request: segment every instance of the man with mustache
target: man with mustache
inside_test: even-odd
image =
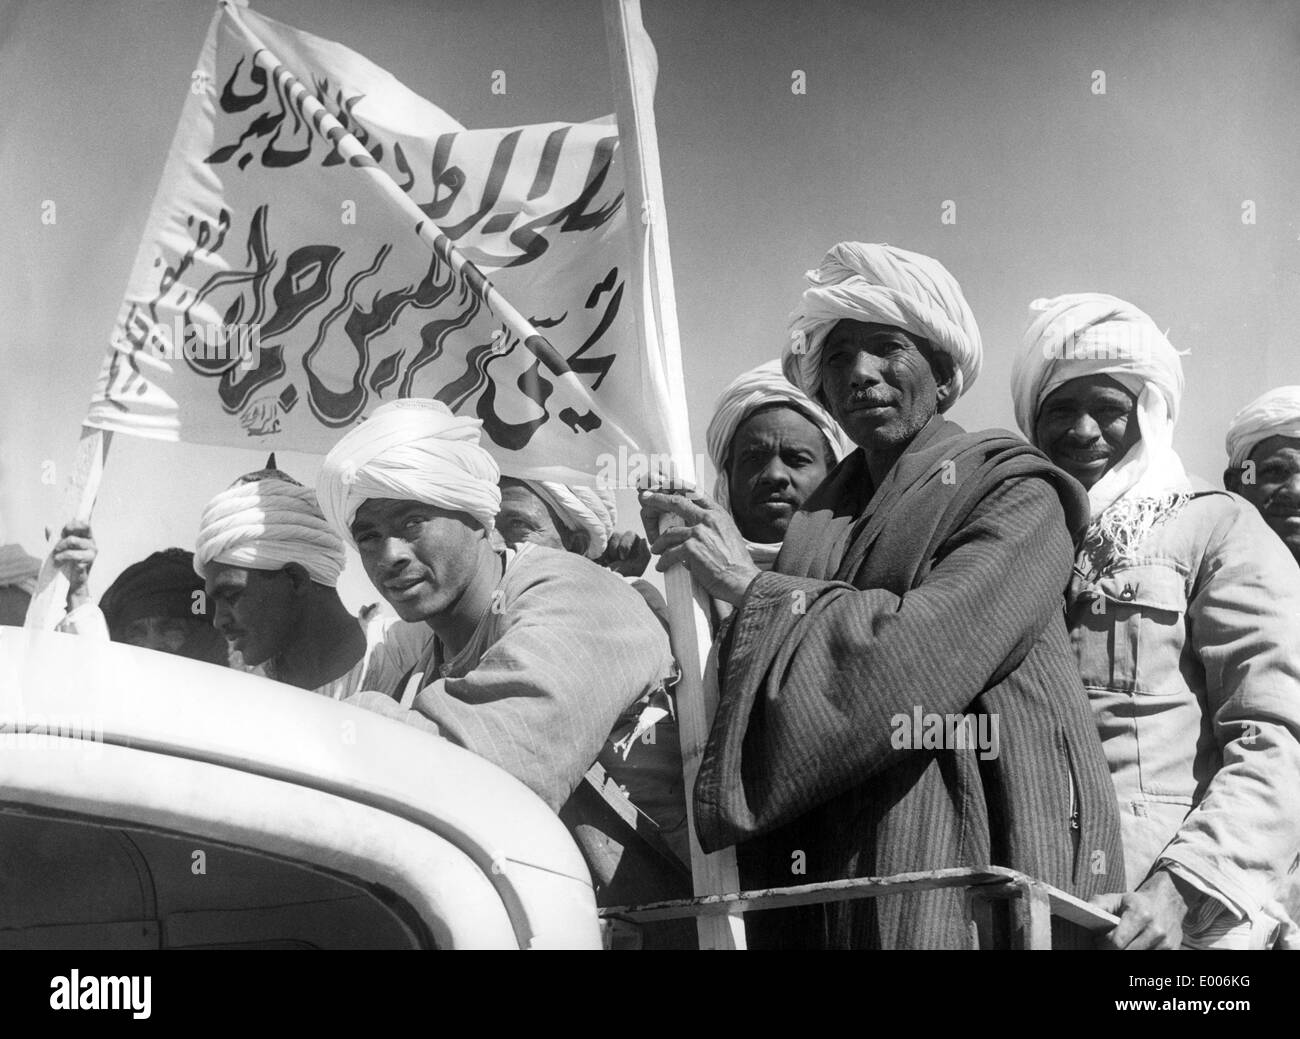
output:
[[[969,433],[943,417],[979,373],[981,349],[978,327],[954,277],[934,259],[885,245],[844,242],[833,247],[815,271],[792,318],[783,371],[809,397],[824,404],[858,448],[836,466],[793,518],[771,572],[760,572],[728,512],[702,494],[642,493],[647,530],[657,534],[658,516],[673,512],[686,523],[653,539],[661,568],[684,563],[710,594],[736,607],[717,641],[721,696],[694,792],[700,842],[708,851],[738,843],[744,887],[768,887],[994,863],[1015,868],[1082,896],[1119,889],[1122,870],[1114,798],[1062,621],[1061,602],[1073,555],[1071,532],[1087,520],[1083,491],[1022,440],[1000,432]],[[965,948],[969,924],[961,892],[944,889],[750,915],[752,945],[806,948]],[[981,754],[967,741],[901,739],[899,722],[916,714],[1000,723],[1005,737],[998,752]]]
[[[841,429],[828,413],[784,377],[779,360],[770,361],[738,376],[719,395],[705,436],[716,475],[713,498],[734,518],[755,565],[764,571],[771,568],[793,515],[850,448]]]
[[[1241,495],[1254,505],[1270,528],[1278,535],[1296,560],[1300,563],[1300,386],[1283,386],[1268,391],[1244,407],[1234,416],[1226,435],[1226,448],[1230,462],[1224,473],[1224,487]]]
[[[1026,436],[1087,488],[1092,514],[1067,597],[1071,638],[1114,783],[1122,826],[1128,894],[1103,896],[1100,903],[1122,919],[1104,941],[1110,948],[1256,948],[1270,946],[1293,930],[1285,905],[1286,879],[1300,848],[1300,661],[1294,622],[1300,611],[1300,572],[1248,502],[1222,491],[1201,491],[1186,474],[1171,441],[1183,390],[1182,361],[1151,318],[1131,304],[1110,295],[1087,293],[1036,300],[1011,379],[1017,421]]]
[[[653,806],[634,803],[642,784],[636,760],[618,747],[655,739],[642,707],[663,696],[678,676],[666,633],[638,594],[616,575],[573,553],[526,542],[501,553],[495,542],[495,520],[501,504],[498,465],[479,443],[481,421],[456,416],[440,401],[404,398],[382,406],[338,442],[325,459],[317,484],[318,499],[331,527],[356,545],[368,576],[403,620],[426,625],[426,645],[415,666],[391,688],[359,694],[350,701],[431,731],[490,760],[530,787],[566,822],[589,860],[601,905],[689,895],[689,871],[658,835]],[[628,713],[645,719],[628,733],[618,727]],[[610,854],[610,846],[631,847],[640,836],[634,855]],[[616,802],[623,824],[609,817]]]
[[[335,699],[392,682],[409,668],[423,648],[428,632],[422,627],[380,618],[365,624],[344,606],[336,587],[346,561],[343,541],[327,525],[312,490],[276,468],[273,454],[265,469],[245,475],[210,501],[202,513],[193,566],[203,580],[212,609],[212,623],[247,666],[270,678]]]

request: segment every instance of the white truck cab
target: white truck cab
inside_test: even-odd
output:
[[[268,680],[160,653],[58,633],[0,626],[0,948],[601,948],[601,933],[589,871],[565,827],[537,796],[503,770],[443,740],[386,718]]]

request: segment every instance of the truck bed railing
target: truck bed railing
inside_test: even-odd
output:
[[[601,918],[639,923],[845,901],[945,888],[965,888],[970,949],[1006,948],[1044,949],[1090,947],[1095,936],[1113,929],[1119,919],[1074,896],[1013,869],[998,866],[949,868],[879,877],[857,878],[601,909]]]

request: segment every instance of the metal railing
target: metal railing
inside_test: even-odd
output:
[[[970,949],[1008,948],[1027,949],[1076,948],[1090,946],[1093,936],[1107,932],[1119,922],[1117,917],[1019,871],[997,866],[949,868],[879,877],[856,878],[600,909],[602,919],[643,923],[687,917],[697,917],[879,897],[944,888],[965,888]]]

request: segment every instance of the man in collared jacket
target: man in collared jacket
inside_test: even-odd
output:
[[[1100,900],[1122,920],[1105,941],[1114,948],[1262,948],[1278,943],[1293,927],[1281,899],[1300,848],[1300,663],[1294,618],[1300,614],[1300,575],[1285,548],[1246,501],[1225,491],[1201,490],[1186,474],[1171,442],[1184,382],[1179,356],[1145,312],[1110,295],[1076,294],[1035,301],[1012,379],[1017,422],[1030,440],[1087,488],[1093,514],[1069,593],[1068,627],[1118,796],[1129,893]]]

